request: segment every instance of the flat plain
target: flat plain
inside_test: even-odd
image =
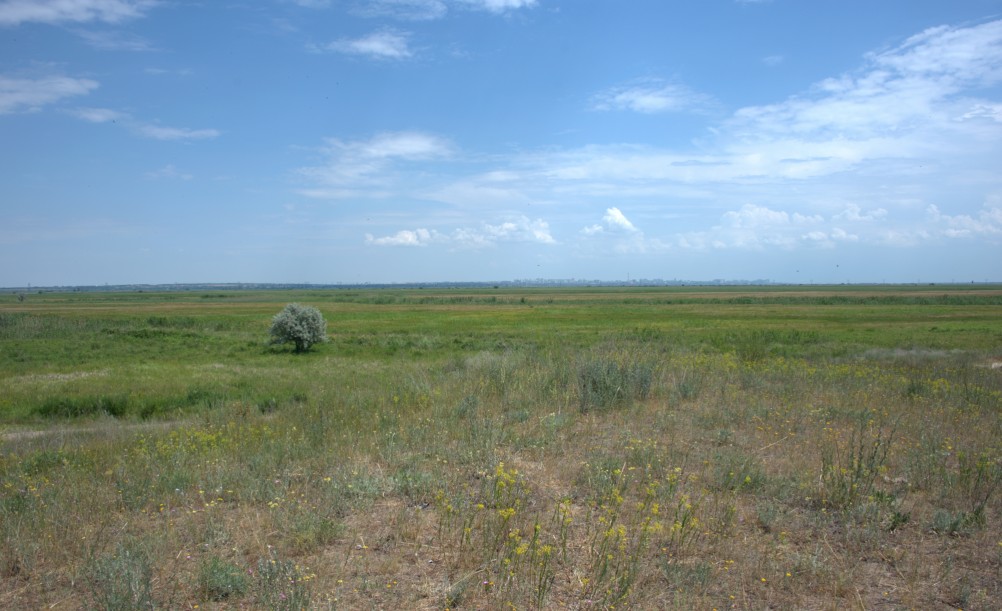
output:
[[[0,298],[0,607],[74,609],[650,609],[998,609],[1002,600],[1002,285],[915,285],[903,286],[629,287],[40,293]],[[291,301],[316,306],[326,316],[330,340],[303,354],[267,342],[270,319]]]

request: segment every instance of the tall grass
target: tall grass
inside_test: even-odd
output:
[[[932,331],[893,349],[916,319],[893,303],[867,303],[889,328],[870,332],[830,323],[832,312],[776,302],[772,318],[756,318],[739,309],[711,310],[698,319],[685,303],[676,311],[648,299],[684,299],[685,295],[610,293],[497,294],[497,301],[417,302],[416,292],[331,301],[325,308],[335,340],[304,357],[266,347],[268,313],[289,296],[180,297],[172,301],[120,295],[119,310],[92,312],[97,298],[37,304],[41,312],[5,312],[6,342],[24,356],[3,361],[5,435],[0,456],[0,606],[7,608],[458,608],[706,608],[999,607],[1002,528],[1002,376],[991,365],[1001,354],[983,344],[1002,324],[981,314],[983,304],[933,303],[929,317],[974,329],[944,342]],[[625,306],[626,326],[607,321],[609,312]],[[152,354],[157,341],[167,345],[162,356],[145,361],[135,356]],[[80,342],[98,345],[92,354],[74,351]],[[187,331],[210,338],[188,345]],[[804,327],[793,333],[782,320]]]

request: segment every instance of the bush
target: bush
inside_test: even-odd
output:
[[[240,567],[214,556],[212,556],[201,564],[199,575],[199,583],[201,591],[206,598],[213,601],[223,601],[231,597],[235,598],[244,595],[248,588],[248,579]]]
[[[326,323],[320,311],[314,307],[293,303],[287,305],[282,311],[273,318],[270,333],[273,344],[295,343],[295,352],[303,352],[309,350],[312,345],[327,341]]]

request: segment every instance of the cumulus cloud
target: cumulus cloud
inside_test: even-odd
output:
[[[868,221],[872,221],[884,218],[888,213],[886,209],[882,208],[877,208],[870,210],[864,212],[858,204],[849,204],[846,209],[832,217],[837,220],[843,220],[853,222]]]
[[[602,219],[603,224],[595,224],[587,227],[582,230],[586,235],[597,235],[606,232],[620,232],[635,233],[639,231],[633,224],[621,211],[618,207],[609,207]]]
[[[439,234],[423,228],[413,230],[402,230],[393,235],[377,238],[370,234],[366,234],[365,239],[367,244],[378,246],[426,246],[432,242]]]
[[[37,111],[43,106],[57,102],[61,99],[74,96],[85,95],[99,86],[98,82],[90,79],[81,79],[62,76],[52,76],[37,78],[13,78],[0,75],[0,114]]]
[[[628,218],[623,214],[619,208],[612,207],[607,209],[605,214],[602,219],[605,224],[605,228],[612,230],[617,230],[629,232],[637,232],[638,230]]]
[[[322,51],[364,56],[375,59],[388,60],[400,60],[412,57],[413,53],[409,47],[408,35],[397,31],[385,30],[354,39],[340,39],[323,45],[310,47],[316,51]]]
[[[674,242],[679,247],[693,249],[727,249],[731,248],[757,250],[774,247],[789,249],[803,243],[825,246],[837,239],[852,239],[845,231],[836,228],[826,229],[826,219],[820,215],[805,215],[798,212],[790,212],[756,204],[744,204],[738,209],[724,212],[720,218],[720,223],[705,231],[686,232],[675,237]]]
[[[981,235],[992,236],[1002,236],[1002,207],[985,205],[976,216],[964,214],[952,215],[943,214],[936,205],[930,205],[927,209],[927,214],[932,224],[939,229],[942,235],[951,238],[969,238]]]
[[[612,88],[593,97],[592,108],[599,111],[626,110],[648,114],[684,111],[701,111],[715,103],[710,96],[696,92],[681,84],[665,82],[659,79],[644,79],[622,86]]]
[[[15,26],[31,22],[52,24],[98,22],[115,23],[140,17],[157,4],[157,0],[7,0],[0,3],[0,26]]]
[[[516,242],[552,245],[556,244],[547,222],[541,219],[530,219],[524,216],[518,216],[497,224],[484,223],[480,226],[462,227],[456,228],[450,233],[442,233],[438,231],[421,228],[413,230],[401,230],[391,235],[377,238],[367,233],[365,237],[366,244],[374,246],[427,246],[434,243],[441,244],[452,248],[475,249],[489,247],[505,242]]]
[[[70,112],[76,117],[92,123],[118,123],[129,129],[134,133],[141,136],[158,140],[173,141],[183,141],[213,139],[219,136],[220,132],[215,129],[194,129],[163,126],[156,123],[144,122],[136,119],[129,114],[105,108],[77,108]]]

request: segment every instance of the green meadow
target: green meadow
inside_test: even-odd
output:
[[[239,291],[89,292],[0,295],[0,608],[107,609],[1002,609],[1002,286],[995,285],[859,286]],[[271,318],[291,301],[316,306],[327,319],[329,341],[305,353],[267,342]]]

